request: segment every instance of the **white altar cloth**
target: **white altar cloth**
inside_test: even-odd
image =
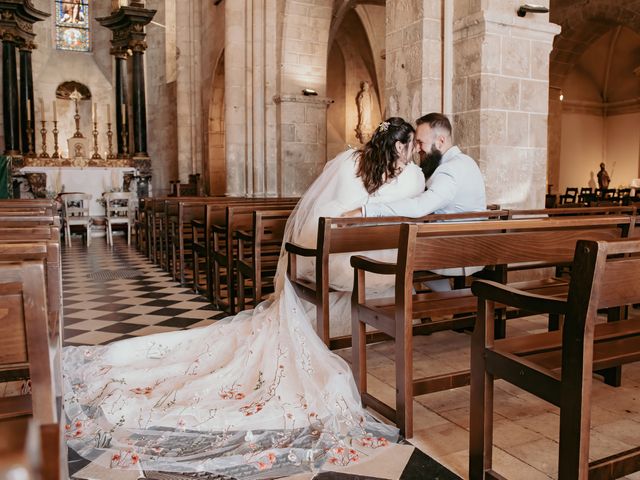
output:
[[[124,173],[136,173],[135,167],[42,167],[30,166],[20,169],[22,173],[47,173],[46,190],[60,193],[64,186],[64,192],[71,193],[87,193],[93,196],[90,205],[90,215],[96,217],[105,215],[104,207],[95,200],[102,198],[102,194],[116,188],[122,188],[123,177]]]

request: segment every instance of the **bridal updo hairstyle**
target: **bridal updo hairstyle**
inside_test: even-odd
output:
[[[357,169],[357,175],[362,181],[367,192],[371,195],[380,188],[388,179],[392,179],[398,175],[396,164],[399,155],[395,147],[397,140],[408,147],[413,138],[415,131],[413,126],[399,117],[391,117],[380,124],[369,141],[359,150],[360,160]]]

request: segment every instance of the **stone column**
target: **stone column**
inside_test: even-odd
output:
[[[4,155],[18,155],[20,151],[20,132],[18,102],[18,87],[16,57],[16,44],[15,37],[9,34],[5,34],[2,39],[3,47],[3,114],[5,145]]]
[[[386,7],[387,24],[386,37],[386,83],[385,88],[387,103],[386,117],[399,116],[411,121],[429,112],[442,110],[442,48],[441,31],[442,11],[441,2],[430,0],[387,0]]]
[[[478,162],[485,177],[488,203],[496,203],[505,208],[543,208],[545,199],[547,167],[547,134],[549,75],[549,55],[554,35],[559,32],[559,26],[549,23],[548,14],[529,14],[523,18],[516,16],[517,6],[512,2],[488,0],[484,2],[455,2],[453,114],[455,142]]]
[[[273,97],[276,103],[280,142],[278,190],[280,194],[289,196],[302,194],[313,181],[324,166],[327,160],[326,136],[327,106],[331,101],[326,95],[327,61],[328,40],[332,16],[331,2],[320,2],[312,0],[298,0],[294,2],[287,2],[283,23],[281,80],[279,94]],[[314,89],[318,96],[303,96],[302,89]]]
[[[148,157],[147,148],[147,130],[146,107],[145,88],[144,71],[143,54],[144,50],[138,45],[133,52],[133,64],[132,85],[133,90],[132,94],[133,114],[134,157]]]
[[[128,108],[127,110],[128,101],[127,82],[126,53],[115,53],[115,84],[116,130],[118,158],[124,158],[128,156],[129,150],[128,145],[125,146],[122,133],[125,126],[128,130]],[[128,140],[128,131],[126,137]]]
[[[20,104],[22,153],[27,154],[29,150],[29,141],[31,141],[32,151],[36,152],[35,145],[35,132],[34,103],[32,67],[32,44],[25,44],[20,47]],[[28,128],[31,129],[29,140],[29,135]],[[29,122],[26,118],[30,118]]]
[[[280,194],[278,179],[282,176],[278,169],[277,114],[274,100],[278,83],[276,33],[278,9],[276,0],[239,0],[235,2],[225,2],[225,143],[227,174],[227,194],[234,195],[274,196]]]

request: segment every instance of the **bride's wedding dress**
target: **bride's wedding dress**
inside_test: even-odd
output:
[[[68,444],[82,456],[111,468],[140,468],[146,471],[211,472],[238,478],[269,478],[319,468],[325,463],[343,465],[358,461],[375,449],[397,439],[397,430],[372,418],[363,408],[349,366],[321,342],[285,274],[286,256],[282,255],[276,280],[276,294],[258,307],[201,328],[128,339],[104,346],[66,347],[63,354],[65,427]],[[387,201],[414,196],[424,191],[424,180],[420,168],[410,163],[398,177],[385,184],[373,195],[368,195],[355,172],[357,153],[349,150],[327,164],[323,172],[305,194],[289,220],[285,238],[314,246],[318,216],[337,216],[366,202]],[[347,257],[330,272],[336,282],[349,285],[352,274]]]

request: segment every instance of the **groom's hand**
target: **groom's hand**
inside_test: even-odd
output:
[[[343,217],[362,217],[362,208],[360,207],[346,212],[341,215]]]

